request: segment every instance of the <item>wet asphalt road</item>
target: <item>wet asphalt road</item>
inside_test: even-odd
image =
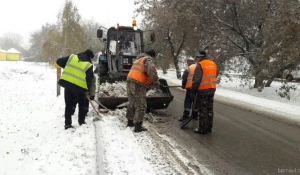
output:
[[[185,91],[178,89],[172,87],[171,91],[174,96],[174,99],[166,110],[157,112],[162,114],[166,112],[169,116],[167,122],[157,124],[153,126],[158,133],[163,134],[176,141],[177,147],[183,153],[185,153],[187,158],[193,159],[204,166],[198,166],[194,169],[207,169],[203,174],[209,173],[220,174],[291,174],[290,172],[295,172],[293,174],[300,174],[300,127],[295,125],[286,124],[275,120],[270,117],[263,116],[250,111],[241,109],[237,106],[230,106],[219,102],[215,99],[214,110],[215,114],[213,130],[212,134],[204,135],[197,134],[192,131],[197,127],[197,121],[191,121],[184,129],[180,129],[178,119],[182,114]]]

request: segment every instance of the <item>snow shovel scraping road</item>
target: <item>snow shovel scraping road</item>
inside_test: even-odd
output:
[[[197,97],[194,101],[193,103],[192,101],[192,107],[190,111],[190,114],[186,120],[182,121],[181,125],[180,123],[180,128],[183,129],[185,125],[186,126],[193,118],[193,115],[192,114],[194,110],[197,103]]]

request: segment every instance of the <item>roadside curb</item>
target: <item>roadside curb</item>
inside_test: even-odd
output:
[[[260,115],[262,115],[269,118],[292,125],[297,125],[295,126],[300,127],[300,117],[298,120],[297,117],[292,114],[283,113],[279,111],[274,110],[276,109],[265,108],[261,106],[255,105],[242,101],[235,99],[233,99],[226,97],[218,95],[215,95],[214,100],[217,102],[230,106],[234,106],[244,110],[250,111]],[[293,118],[290,118],[290,116],[293,116]]]

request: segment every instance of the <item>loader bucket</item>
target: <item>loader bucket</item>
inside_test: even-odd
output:
[[[171,93],[168,87],[167,81],[164,79],[159,79],[161,85],[160,88],[164,93],[164,95],[162,96],[156,97],[158,96],[148,96],[146,97],[147,103],[147,108],[150,109],[166,109],[174,97]],[[129,100],[128,99],[127,97],[98,97],[98,101],[103,104],[103,105],[109,109],[115,109],[120,105],[125,103]]]

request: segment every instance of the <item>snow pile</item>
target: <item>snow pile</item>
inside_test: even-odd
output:
[[[105,83],[101,84],[99,92],[98,96],[99,95],[101,97],[125,97],[127,96],[126,85],[126,81],[124,82],[107,83]]]
[[[153,97],[158,97],[167,96],[167,94],[165,94],[162,90],[158,89],[151,89],[148,91],[147,92],[146,96]]]
[[[106,83],[101,84],[98,95],[100,96],[98,97],[127,97],[126,82],[125,80],[124,82]],[[158,89],[151,89],[147,92],[146,96],[156,97],[167,96],[162,90]]]

